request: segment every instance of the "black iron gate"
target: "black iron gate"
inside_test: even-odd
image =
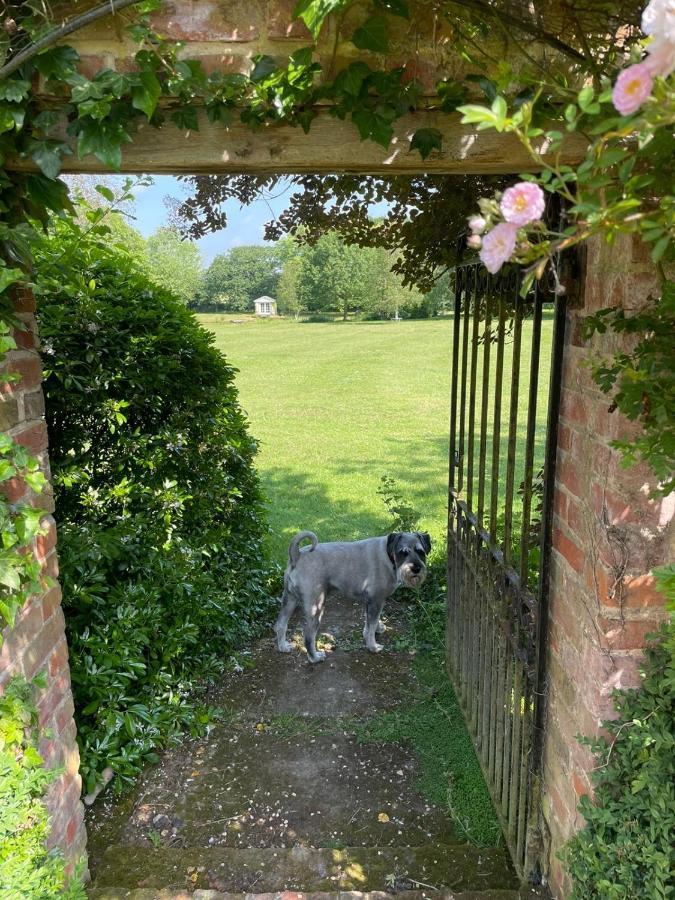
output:
[[[530,877],[537,866],[537,836],[539,816],[539,773],[545,697],[544,676],[549,555],[565,311],[563,298],[539,284],[524,298],[520,297],[521,276],[515,268],[493,277],[478,263],[460,265],[455,272],[454,337],[452,359],[448,538],[448,609],[447,662],[516,868],[521,876]]]

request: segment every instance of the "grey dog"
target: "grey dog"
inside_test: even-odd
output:
[[[369,651],[379,652],[383,647],[376,642],[375,635],[385,630],[379,619],[385,602],[400,584],[415,588],[421,585],[427,574],[426,557],[432,547],[429,535],[423,532],[399,532],[352,542],[335,542],[319,543],[314,532],[302,531],[293,538],[289,547],[289,562],[285,572],[281,610],[275,626],[279,652],[289,652],[294,648],[286,639],[288,623],[298,603],[302,604],[305,619],[303,633],[309,660],[313,663],[322,661],[326,654],[316,649],[316,638],[327,598],[336,592],[348,599],[362,599],[365,607],[364,641]],[[300,543],[308,538],[310,545],[300,548]]]

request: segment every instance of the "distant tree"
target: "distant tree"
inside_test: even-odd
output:
[[[105,224],[111,229],[113,242],[117,249],[124,251],[133,257],[147,273],[149,267],[147,242],[140,233],[131,224],[128,217],[124,214],[114,213],[106,217]]]
[[[192,304],[202,279],[203,265],[200,251],[197,245],[187,240],[182,240],[176,228],[162,227],[147,239],[148,273],[154,282],[176,294],[187,306]]]
[[[404,286],[401,276],[392,268],[396,263],[397,256],[382,248],[368,248],[360,250],[366,272],[363,289],[364,296],[361,307],[363,313],[369,318],[390,318],[420,315],[420,309],[423,302],[423,296],[417,289]]]
[[[279,307],[279,312],[298,316],[302,310],[302,306],[298,292],[299,279],[302,263],[300,256],[296,256],[288,259],[284,265],[279,280],[277,291],[277,296]]]
[[[258,245],[232,247],[227,253],[216,256],[201,281],[196,302],[197,308],[205,310],[220,308],[226,310],[242,312],[252,310],[254,300],[263,295],[275,297],[279,281],[281,267],[274,247]]]
[[[367,296],[367,267],[365,255],[358,247],[345,245],[335,230],[320,237],[313,246],[308,246],[302,257],[299,271],[297,292],[299,300],[303,307],[311,312],[337,310],[345,321],[350,312],[361,308]]]

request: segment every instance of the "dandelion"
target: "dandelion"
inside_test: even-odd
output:
[[[511,258],[516,245],[517,227],[514,223],[504,222],[497,225],[483,237],[483,245],[479,255],[481,260],[489,272],[493,274],[499,271],[503,264]]]
[[[531,223],[541,218],[545,208],[545,200],[543,191],[537,184],[530,182],[520,182],[505,191],[501,200],[500,207],[502,214],[507,222],[520,227]]]

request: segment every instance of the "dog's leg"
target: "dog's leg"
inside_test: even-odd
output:
[[[326,657],[326,653],[316,649],[316,638],[323,614],[323,610],[325,601],[325,592],[321,591],[316,597],[305,603],[305,614],[304,641],[309,661],[315,663],[323,661]]]
[[[295,592],[285,584],[282,599],[282,607],[275,625],[275,629],[277,640],[277,647],[280,652],[287,653],[292,651],[293,645],[285,639],[288,625],[291,617],[296,607],[298,598]]]
[[[384,603],[384,599],[379,597],[375,598],[367,594],[364,598],[365,602],[366,622],[363,634],[367,649],[372,652],[379,652],[383,649],[382,645],[377,643],[375,637],[376,631],[380,616]]]

